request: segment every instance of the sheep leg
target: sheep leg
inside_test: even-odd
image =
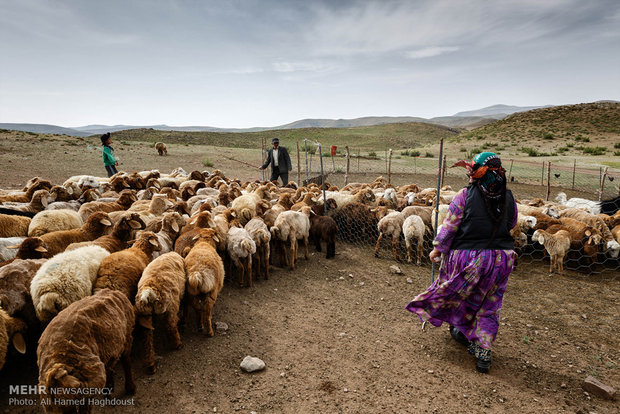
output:
[[[305,255],[305,259],[308,260],[309,260],[309,241],[308,237],[304,237],[303,242],[304,240]],[[320,239],[319,242],[320,244]]]
[[[315,248],[317,252],[322,252],[321,242],[321,238],[317,235],[313,235],[312,238],[315,245]]]
[[[405,241],[406,245],[407,255],[407,262],[410,263],[412,262],[412,250],[411,241],[407,239]]]
[[[206,303],[206,298],[199,301],[201,302],[199,303],[200,307],[201,308],[197,309],[199,322],[199,326],[198,331],[203,333],[205,325]]]
[[[269,271],[270,273],[269,264],[270,252],[269,245],[265,244],[263,247],[263,251],[264,271],[264,276],[265,280],[269,280]]]
[[[262,246],[257,245],[257,249],[256,253],[252,256],[252,260],[255,264],[253,271],[253,274],[260,275],[261,270],[262,258],[261,259],[262,253]]]
[[[383,236],[383,233],[380,233],[375,246],[375,251],[374,253],[375,257],[378,257],[378,253],[380,246],[381,241]]]
[[[562,255],[558,257],[558,261],[557,264],[559,271],[558,269],[559,274],[563,274],[563,270],[564,270],[563,266],[564,262],[564,255]]]
[[[248,287],[252,287],[252,255],[248,255],[247,259],[246,273],[247,271],[247,278],[248,284],[247,282]]]
[[[209,296],[205,299],[204,318],[208,324],[207,333],[209,337],[214,337],[214,332],[212,324],[212,309],[215,303],[217,298],[217,293],[211,292]]]
[[[333,240],[329,241],[327,241],[326,247],[327,251],[326,254],[326,258],[329,259],[335,257],[335,241]]]
[[[397,235],[393,235],[392,238],[392,248],[395,260],[398,261],[399,261],[398,250],[397,250],[400,246],[400,238],[399,240],[400,235],[396,236]]]
[[[550,262],[549,273],[552,274],[554,270],[555,266],[555,257],[554,255],[550,255]]]
[[[128,340],[128,343],[121,357],[121,361],[122,363],[125,376],[125,392],[130,395],[135,394],[136,386],[134,382],[130,356],[131,350],[132,339],[131,336]]]
[[[294,270],[295,266],[295,262],[297,257],[297,242],[296,238],[292,238],[290,241],[290,270]]]
[[[154,344],[153,342],[154,338],[153,329],[144,328],[145,333],[144,340],[144,356],[145,366],[149,374],[154,374],[156,371]]]
[[[170,310],[165,314],[166,320],[166,330],[167,328],[169,338],[173,345],[173,349],[179,349],[182,347],[182,343],[180,337],[177,325],[178,321],[177,311]]]
[[[423,240],[421,237],[417,242],[417,259],[416,263],[417,265],[421,265],[421,259],[423,252]]]
[[[181,318],[179,324],[179,329],[182,333],[186,325],[186,322],[188,318],[189,310],[189,299],[187,294],[183,297],[181,305],[182,307],[182,311]]]

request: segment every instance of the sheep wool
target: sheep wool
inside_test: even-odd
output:
[[[47,322],[72,303],[78,300],[90,295],[101,263],[104,258],[110,255],[108,251],[98,246],[86,246],[77,249],[58,254],[46,262],[37,272],[32,281],[30,290],[37,317],[43,322]]]
[[[28,237],[38,237],[46,233],[62,230],[68,230],[78,228],[83,225],[82,219],[76,211],[65,209],[60,210],[47,210],[37,213],[33,218],[28,229]]]

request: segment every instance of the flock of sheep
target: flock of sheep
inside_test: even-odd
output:
[[[293,182],[281,188],[270,182],[244,182],[227,179],[221,171],[187,173],[179,167],[169,174],[150,171],[117,174],[108,179],[89,176],[73,176],[58,186],[38,177],[31,179],[21,191],[0,191],[0,369],[15,350],[24,354],[28,343],[38,343],[39,384],[48,388],[100,388],[111,384],[113,368],[120,359],[125,372],[125,390],[135,392],[130,359],[134,328],[144,337],[144,361],[149,374],[156,371],[153,341],[153,316],[161,317],[173,348],[182,346],[178,328],[186,323],[190,307],[195,310],[198,330],[213,336],[212,311],[225,280],[236,280],[242,286],[252,286],[254,278],[269,278],[269,263],[294,269],[300,240],[307,261],[310,241],[320,252],[325,241],[327,258],[336,257],[336,237],[344,241],[371,240],[378,255],[383,237],[391,238],[393,256],[398,261],[402,234],[409,262],[422,263],[424,241],[432,238],[436,190],[410,185],[395,188],[381,177],[369,184],[353,183],[341,189],[327,185],[325,193],[316,183],[298,188]],[[617,199],[606,203],[594,203],[584,199],[586,209],[561,196],[556,204],[539,200],[520,200],[518,225],[511,231],[519,250],[534,241],[541,243],[550,255],[551,267],[561,271],[568,249],[575,249],[595,263],[601,254],[617,260],[620,249],[620,216]],[[440,192],[439,224],[456,192],[447,187]]]

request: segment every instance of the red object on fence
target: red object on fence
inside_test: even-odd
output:
[[[331,149],[331,156],[335,156],[337,153],[337,146],[333,146],[332,144]]]

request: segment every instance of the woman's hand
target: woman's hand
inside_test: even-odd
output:
[[[437,262],[441,260],[437,260],[438,257],[439,259],[442,253],[436,249],[435,248],[430,252],[429,257],[432,262]]]

